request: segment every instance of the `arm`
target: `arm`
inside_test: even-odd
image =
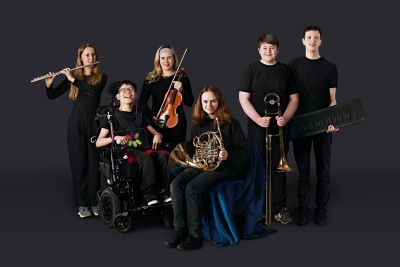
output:
[[[106,146],[112,143],[112,141],[111,137],[107,137],[109,133],[109,130],[102,127],[99,135],[95,144],[97,148]]]
[[[262,116],[261,117],[255,109],[250,100],[251,94],[247,92],[241,91],[239,93],[239,101],[243,109],[247,116],[257,124],[262,127],[265,127],[263,128],[269,127],[270,117]]]
[[[139,98],[138,103],[138,107],[142,109],[147,116],[152,117],[151,110],[148,106],[148,102],[150,97],[150,88],[148,84],[145,79],[145,81],[143,83],[141,92]]]
[[[190,81],[187,76],[182,79],[182,90],[183,102],[186,106],[190,107],[193,105],[194,101],[194,97],[193,95]]]
[[[286,125],[294,115],[297,109],[299,101],[299,97],[297,93],[293,94],[291,94],[290,97],[288,105],[283,115],[279,117],[277,115],[276,119],[278,126],[282,127]]]
[[[111,137],[108,137],[109,131],[109,130],[105,128],[101,128],[101,130],[98,138],[95,144],[97,148],[103,147],[111,144],[112,142],[112,141]],[[130,140],[123,136],[114,136],[114,140],[118,143],[116,144],[125,145],[129,142],[129,141]]]
[[[240,124],[237,120],[232,119],[231,126],[231,131],[232,136],[233,148],[230,154],[229,154],[231,165],[236,167],[240,169],[244,162],[246,162],[250,154],[249,148]]]
[[[163,136],[159,133],[150,125],[149,124],[146,128],[153,136],[152,149],[156,150],[162,142],[162,140]]]
[[[332,88],[329,88],[330,98],[330,106],[334,106],[337,105],[336,98],[336,87]],[[339,131],[339,129],[332,125],[329,125],[327,131],[325,132],[330,133],[334,133]]]
[[[64,78],[64,79],[58,86],[53,89],[52,84],[54,77],[50,77],[52,78],[45,79],[45,84],[47,97],[52,100],[62,95],[68,90],[70,89],[71,85],[67,78]]]

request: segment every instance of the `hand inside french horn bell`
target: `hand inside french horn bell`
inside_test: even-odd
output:
[[[227,160],[228,156],[228,152],[224,149],[225,150],[221,150],[219,153],[219,159],[222,161]]]

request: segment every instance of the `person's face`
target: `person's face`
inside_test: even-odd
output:
[[[210,91],[209,91],[202,93],[201,99],[202,107],[204,111],[205,112],[211,117],[213,117],[215,114],[218,108],[218,101],[214,93]]]
[[[119,102],[122,104],[127,104],[134,103],[137,97],[135,90],[132,85],[128,84],[123,84],[119,89],[119,91],[117,95],[117,99],[121,101]]]
[[[81,55],[82,65],[86,65],[91,64],[95,62],[96,62],[97,58],[95,50],[93,47],[86,47],[83,51]]]
[[[275,45],[270,44],[266,43],[262,43],[260,47],[258,49],[260,56],[263,62],[273,64],[276,62],[276,59],[278,55],[279,50],[277,46]]]
[[[313,30],[311,30],[306,32],[304,37],[302,40],[303,44],[308,51],[313,52],[318,51],[322,41],[321,38],[319,31]]]
[[[160,54],[160,64],[163,71],[172,71],[174,66],[174,57],[172,53],[168,52],[163,52],[165,53]]]

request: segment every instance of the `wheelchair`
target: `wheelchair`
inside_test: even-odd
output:
[[[113,227],[121,233],[129,232],[133,226],[133,220],[149,215],[161,215],[165,226],[172,227],[173,215],[172,206],[172,202],[165,203],[161,201],[157,204],[147,206],[144,196],[144,192],[141,188],[141,179],[139,176],[135,177],[127,177],[127,167],[128,161],[124,149],[113,142],[110,148],[101,148],[98,150],[99,154],[99,166],[101,177],[102,190],[97,192],[98,208],[99,215],[109,228]],[[108,108],[100,107],[96,116],[97,120],[106,116],[111,129],[113,129],[112,122],[112,108]],[[133,169],[137,167],[137,163],[134,163]]]

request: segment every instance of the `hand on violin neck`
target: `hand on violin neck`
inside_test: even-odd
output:
[[[178,90],[180,93],[182,91],[183,87],[181,82],[179,81],[175,81],[173,82],[174,84],[174,89]]]

